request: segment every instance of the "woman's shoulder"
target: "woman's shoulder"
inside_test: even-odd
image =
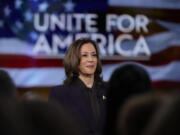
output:
[[[99,86],[100,88],[105,90],[107,86],[107,82],[103,81],[102,81]]]
[[[108,82],[107,81],[103,81],[103,85],[106,89]]]
[[[69,87],[69,86],[62,84],[61,85],[57,85],[52,87],[51,90],[55,91],[58,90],[68,89]]]
[[[68,85],[62,84],[61,85],[53,86],[51,89],[51,91],[57,91],[55,92],[59,91],[57,92],[64,92],[62,91],[68,92],[74,90],[72,89],[76,89],[77,88],[72,85]]]
[[[68,94],[70,90],[68,86],[61,84],[63,85],[59,85],[53,86],[50,90],[50,97],[54,97],[59,96],[57,97],[62,96],[63,98],[63,95],[67,95],[67,92]]]

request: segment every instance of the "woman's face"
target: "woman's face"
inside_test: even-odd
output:
[[[92,43],[87,43],[83,44],[80,50],[80,63],[79,67],[80,73],[78,74],[83,75],[94,75],[95,71],[96,71],[97,63],[97,53]]]

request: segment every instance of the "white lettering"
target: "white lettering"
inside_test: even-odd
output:
[[[131,51],[129,50],[123,50],[121,46],[122,41],[127,40],[131,40],[134,38],[130,35],[128,34],[124,34],[120,36],[119,36],[116,41],[115,44],[115,48],[117,52],[118,53],[124,56],[131,56]]]
[[[96,22],[94,19],[96,19],[98,17],[97,14],[87,14],[85,17],[85,27],[87,32],[97,32],[97,30],[98,32],[97,27],[95,27],[97,23]],[[94,27],[93,28],[93,26],[94,26]]]
[[[106,17],[106,31],[111,32],[114,26],[115,28],[116,25],[116,21],[115,20],[117,17],[117,15],[113,14],[108,14]]]
[[[43,20],[44,21],[40,21],[40,14],[35,14],[34,17],[34,25],[35,29],[41,32],[44,32],[48,30],[49,22],[49,14],[45,14]],[[40,22],[44,22],[43,23],[41,26]]]
[[[101,34],[96,33],[91,35],[91,39],[96,41],[98,43],[100,50],[101,55],[106,55],[105,44],[106,46],[107,41],[105,36]]]
[[[41,34],[38,40],[35,45],[34,50],[33,48],[33,53],[37,54],[38,53],[52,54],[51,53],[51,49],[49,44],[45,36]]]
[[[50,26],[50,30],[52,31],[56,30],[55,29],[57,25],[60,30],[65,30],[65,14],[61,14],[59,17],[59,18],[55,15],[51,15],[50,18],[51,21]]]
[[[68,35],[67,37],[63,38],[63,40],[58,36],[54,34],[52,37],[52,53],[54,54],[58,54],[58,48],[63,49],[68,48],[66,47],[70,47],[69,46],[72,42],[73,38],[72,40],[72,35]]]
[[[131,15],[124,14],[120,16],[119,16],[117,20],[117,25],[118,29],[125,33],[126,33],[130,32],[134,29],[135,25],[133,17],[129,16]]]
[[[133,51],[133,55],[136,56],[142,53],[143,53],[148,56],[150,56],[150,54],[151,54],[147,44],[144,38],[145,37],[140,36],[140,37],[137,41],[137,42]]]
[[[137,15],[135,19],[136,25],[136,32],[140,33],[141,27],[143,31],[147,33],[148,31],[147,26],[149,23],[149,21],[147,17],[143,15]]]
[[[74,16],[76,19],[75,18],[76,22],[75,29],[77,31],[81,31],[82,29],[82,21],[84,17],[85,19],[85,15],[83,14],[74,14]]]

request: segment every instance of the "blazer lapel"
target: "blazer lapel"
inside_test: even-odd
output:
[[[105,114],[105,112],[106,108],[105,110],[106,104],[106,95],[104,90],[103,89],[99,89],[98,92],[98,97],[100,108],[100,125],[102,125],[104,123],[105,119],[106,112]]]
[[[82,119],[87,123],[88,121],[89,125],[89,126],[93,126],[92,128],[94,128],[94,123],[95,125],[94,120],[94,119],[91,108],[90,107],[85,96],[80,89],[81,88],[76,88],[72,87],[74,88],[70,88],[69,97],[72,101],[74,104],[75,109],[78,111],[79,115],[81,118]]]

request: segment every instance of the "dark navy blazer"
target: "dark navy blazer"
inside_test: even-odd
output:
[[[95,118],[93,117],[93,113],[91,108],[85,96],[80,88],[74,86],[70,86],[61,85],[54,87],[51,90],[49,99],[51,100],[51,99],[55,100],[61,104],[69,110],[75,117],[80,126],[82,130],[84,135],[99,135],[101,132],[104,124],[105,116],[105,90],[103,89],[98,89],[98,94],[97,92],[99,102],[100,110],[100,118],[99,123],[97,123],[95,122]]]

